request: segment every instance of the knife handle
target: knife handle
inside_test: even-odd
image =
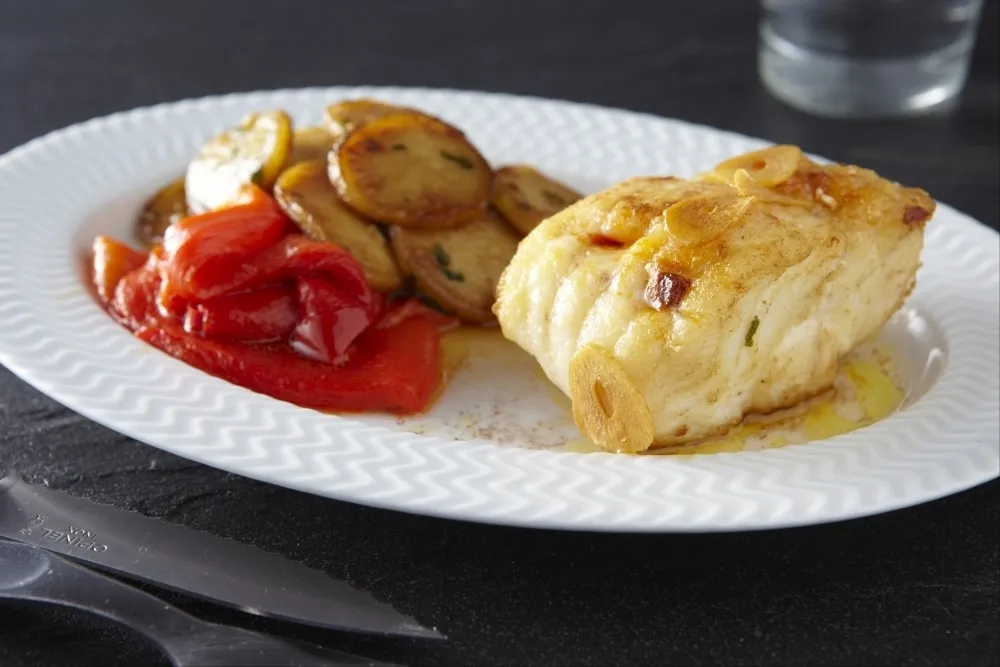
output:
[[[209,667],[227,665],[282,667],[391,667],[387,664],[337,651],[288,641],[253,631],[202,621],[145,592],[72,562],[38,547],[0,539],[0,598],[53,604],[71,607],[98,615],[136,630],[157,644],[177,667]]]

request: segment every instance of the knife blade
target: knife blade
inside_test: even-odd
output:
[[[416,620],[341,581],[283,557],[258,548],[25,482],[16,471],[0,478],[0,536],[47,549],[104,570],[259,615],[340,630],[429,638],[444,638],[438,631],[423,627]]]

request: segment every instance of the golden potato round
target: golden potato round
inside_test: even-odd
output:
[[[186,177],[186,194],[189,211],[196,214],[222,207],[232,202],[246,185],[253,183],[269,191],[284,165],[292,146],[292,126],[290,118],[283,110],[246,115],[237,127],[225,131],[204,145],[189,166]]]
[[[368,98],[357,98],[334,103],[326,108],[324,118],[326,128],[336,139],[343,136],[361,125],[380,118],[401,113],[420,113],[415,110],[404,107],[388,104]]]
[[[335,138],[324,126],[312,126],[294,130],[291,152],[286,162],[286,166],[294,165],[308,160],[326,160]]]
[[[421,114],[399,114],[376,119],[354,129],[341,139],[330,154],[329,175],[342,199],[354,209],[379,222],[422,229],[436,229],[458,226],[482,216],[487,207],[492,177],[488,163],[459,130],[439,120]]]
[[[357,215],[343,204],[327,177],[327,166],[325,160],[313,160],[299,163],[285,170],[274,185],[274,196],[279,205],[307,236],[316,240],[331,242],[344,248],[361,264],[366,279],[375,291],[391,291],[400,285],[401,277],[385,238],[375,225]]]
[[[560,211],[580,199],[582,195],[563,184],[526,165],[510,165],[497,170],[494,176],[492,191],[492,203],[501,213],[506,220],[524,235],[528,234],[543,220]]]
[[[500,218],[491,213],[484,213],[477,219],[461,227],[441,230],[420,230],[395,226],[391,232],[391,243],[401,268],[414,276],[418,288],[435,300],[441,307],[468,322],[483,324],[493,323],[496,319],[492,311],[497,285],[501,274],[517,250],[518,237]]]
[[[136,221],[137,236],[145,246],[150,247],[162,241],[163,235],[168,227],[175,222],[187,216],[188,212],[185,195],[185,178],[178,178],[162,188],[146,201]]]

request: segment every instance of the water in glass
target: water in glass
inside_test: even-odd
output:
[[[964,84],[983,0],[761,0],[759,71],[765,86],[780,99],[800,109],[817,114],[844,117],[870,117],[908,115],[949,106]]]

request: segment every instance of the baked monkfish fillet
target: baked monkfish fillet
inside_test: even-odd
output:
[[[571,398],[574,418],[582,433],[607,451],[633,452],[691,441],[726,431],[749,413],[767,413],[795,405],[832,387],[841,356],[884,324],[914,288],[925,228],[936,203],[923,190],[901,187],[857,166],[816,164],[794,146],[776,146],[730,159],[689,181],[670,177],[636,177],[586,198],[542,222],[522,242],[499,282],[495,310],[504,335],[535,357],[550,380]]]

